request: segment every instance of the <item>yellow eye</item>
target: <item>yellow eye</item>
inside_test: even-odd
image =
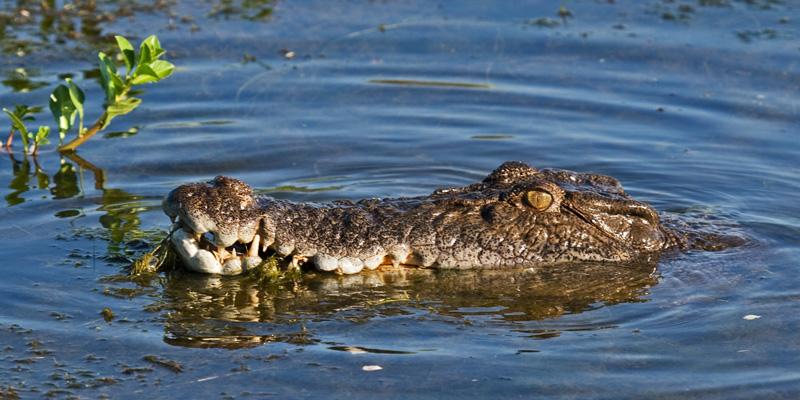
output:
[[[534,208],[538,211],[543,211],[549,208],[553,202],[553,197],[550,193],[537,190],[527,192],[526,196],[526,200],[529,205]]]

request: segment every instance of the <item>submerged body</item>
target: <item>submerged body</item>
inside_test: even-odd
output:
[[[658,253],[666,249],[691,245],[691,237],[662,225],[655,209],[630,197],[616,179],[607,176],[552,169],[536,169],[519,162],[505,162],[479,183],[462,187],[437,190],[429,196],[332,202],[327,204],[297,203],[264,196],[256,197],[250,187],[235,178],[219,177],[210,182],[184,185],[172,191],[164,201],[164,211],[176,224],[171,241],[187,267],[198,272],[222,274],[238,274],[261,263],[269,255],[276,254],[298,263],[309,263],[319,270],[350,274],[387,264],[448,269],[536,266],[576,261],[627,261]]]

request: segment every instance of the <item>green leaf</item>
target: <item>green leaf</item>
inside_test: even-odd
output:
[[[151,61],[158,59],[165,52],[162,48],[159,40],[156,35],[151,35],[143,40],[142,43],[143,46],[147,46],[149,48],[150,52]]]
[[[50,126],[40,126],[36,134],[33,138],[34,142],[38,146],[39,145],[50,144],[48,137],[50,133]]]
[[[159,79],[158,75],[149,65],[145,64],[137,67],[135,78],[131,82],[132,85],[140,85],[146,83],[157,82]]]
[[[114,117],[127,114],[134,110],[134,109],[140,105],[142,100],[138,98],[131,97],[117,102],[114,104],[107,106],[106,111],[107,117],[103,124],[104,129],[111,121]]]
[[[123,88],[116,85],[120,78],[117,75],[116,68],[113,63],[105,53],[99,51],[98,55],[99,61],[99,67],[101,75],[101,83],[106,95],[106,102],[109,104],[113,104],[116,100],[116,96]],[[114,79],[115,76],[118,79]]]
[[[114,104],[108,106],[106,110],[107,114],[114,116],[124,115],[132,111],[140,104],[142,100],[138,98],[131,97],[127,99],[121,100]]]
[[[30,151],[34,156],[38,153],[38,150],[41,145],[49,144],[49,140],[48,138],[50,131],[50,127],[46,126],[40,126],[38,130],[34,135],[33,131],[28,133],[29,137],[29,141],[33,142]]]
[[[155,35],[151,35],[143,40],[140,45],[139,57],[137,61],[137,69],[134,76],[139,76],[143,73],[139,69],[145,65],[150,65],[165,53],[158,39]]]
[[[130,82],[134,85],[138,85],[148,83],[157,82],[171,75],[176,67],[173,64],[169,62],[161,60],[156,60],[149,64],[140,66],[137,70],[137,76]]]
[[[159,79],[159,80],[163,79],[169,76],[174,72],[175,66],[171,63],[167,61],[161,60],[157,60],[153,62],[148,66],[155,72]]]
[[[123,93],[125,86],[125,84],[122,79],[118,74],[114,73],[111,77],[113,82],[114,82],[114,86],[116,90],[116,95],[119,95]]]
[[[27,150],[29,142],[28,143],[29,132],[27,128],[22,120],[19,116],[4,107],[2,110],[8,115],[11,120],[12,126],[15,129],[20,133],[21,138],[23,142],[23,147]]]
[[[146,65],[153,61],[151,57],[151,52],[149,46],[148,48],[143,42],[140,49],[135,75],[140,73],[141,66]]]
[[[59,130],[60,136],[63,140],[65,133],[71,129],[74,123],[75,117],[77,114],[77,110],[73,103],[68,86],[62,85],[57,86],[50,96],[49,103],[49,107],[57,125]]]
[[[165,50],[160,48],[156,49],[151,49],[151,58],[152,60],[156,60],[160,58],[164,53],[165,55]]]
[[[42,108],[37,106],[31,107],[24,105],[15,105],[13,113],[18,116],[21,120],[26,121],[31,121],[35,118],[27,114],[33,114],[41,112]]]
[[[121,115],[124,115],[132,111],[142,103],[142,99],[139,99],[135,97],[131,97],[124,100],[121,100],[107,107],[106,108],[106,118],[103,122],[103,125],[101,129],[105,129],[114,117],[117,117]]]
[[[79,120],[79,128],[78,135],[82,134],[83,127],[84,113],[84,108],[83,106],[85,98],[84,92],[69,78],[65,78],[69,89],[69,94],[73,104],[78,112]]]
[[[123,36],[117,35],[115,38],[119,48],[122,53],[127,70],[126,76],[130,76],[133,70],[133,68],[136,64],[135,53],[134,49],[131,43]]]

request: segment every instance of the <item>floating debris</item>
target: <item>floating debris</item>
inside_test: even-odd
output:
[[[296,53],[295,52],[288,49],[282,49],[281,52],[285,59],[293,59],[296,55]]]
[[[750,321],[760,319],[761,317],[760,315],[750,314],[743,316],[744,321],[745,320]]]
[[[0,398],[4,399],[15,400],[20,398],[18,393],[14,387],[8,386],[6,387],[0,387]]]
[[[143,357],[143,360],[153,364],[159,366],[166,368],[176,373],[183,372],[183,366],[176,361],[171,360],[154,355],[148,355]]]
[[[560,26],[561,22],[555,19],[548,18],[544,17],[541,17],[536,19],[532,19],[525,21],[525,24],[530,25],[547,28],[554,28]]]
[[[404,79],[372,79],[367,82],[374,84],[383,84],[394,85],[413,86],[434,87],[455,88],[484,89],[491,89],[494,87],[489,84],[461,82],[439,81],[408,80]]]
[[[513,135],[503,134],[480,134],[478,135],[473,135],[469,138],[471,139],[478,140],[498,140],[513,139],[514,137]]]
[[[125,366],[121,371],[123,374],[128,375],[153,372],[153,369],[149,367],[129,367]]]
[[[367,351],[363,349],[358,347],[347,346],[343,348],[343,350],[351,354],[365,354],[368,352]]]
[[[368,372],[379,371],[383,369],[381,366],[377,365],[365,365],[361,367],[363,371]]]
[[[100,314],[106,322],[111,322],[115,317],[115,316],[112,310],[108,307],[104,307],[101,311]]]

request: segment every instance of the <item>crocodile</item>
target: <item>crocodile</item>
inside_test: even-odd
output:
[[[699,249],[716,250],[737,244],[737,237],[686,229],[678,224],[665,222],[650,205],[632,198],[615,178],[604,175],[549,168],[534,168],[522,162],[510,161],[502,164],[480,182],[461,187],[439,189],[427,196],[361,200],[356,202],[341,200],[323,204],[297,202],[256,195],[251,187],[237,179],[219,176],[208,182],[185,184],[171,191],[163,200],[163,211],[174,221],[170,241],[186,268],[202,273],[235,275],[257,266],[269,257],[277,256],[294,266],[346,274],[375,269],[383,265],[446,269],[534,267],[573,262],[627,262],[653,256],[672,249]]]

